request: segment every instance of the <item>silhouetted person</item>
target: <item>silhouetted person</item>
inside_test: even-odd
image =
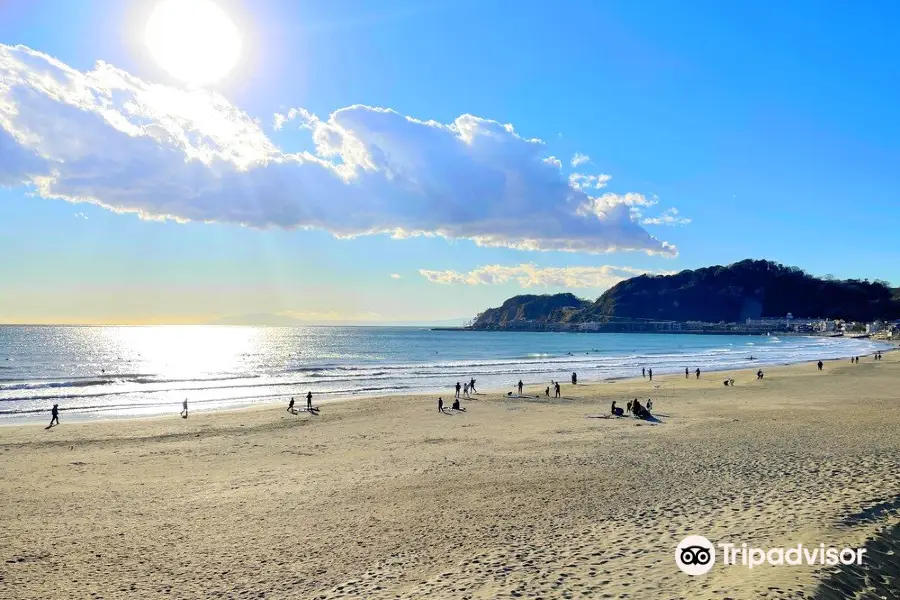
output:
[[[689,370],[686,366],[685,368],[685,378],[688,379],[689,377]]]
[[[653,372],[651,367],[648,371],[649,381],[652,381],[653,377]]]
[[[823,363],[820,359],[817,364],[818,370],[821,371],[823,370]]]
[[[457,382],[455,388],[455,397],[459,399],[461,386],[459,382]]]
[[[700,368],[697,368],[695,371],[696,379],[699,379],[701,374],[701,372]]]
[[[469,385],[471,393],[477,393],[477,391],[475,388],[476,379],[472,378]]]
[[[180,414],[184,419],[188,418],[188,401],[186,397],[183,402],[183,408]]]
[[[763,371],[760,368],[757,373],[757,378],[758,380],[763,379],[764,375]]]
[[[546,397],[550,397],[550,386],[546,387],[545,392]]]
[[[523,390],[523,383],[520,379],[517,386],[518,390],[518,393],[521,397]]]
[[[54,426],[54,424],[59,425],[59,413],[58,404],[54,404],[51,410],[51,420],[48,428]]]
[[[289,403],[287,410],[289,412],[294,412],[294,407],[295,401],[293,397],[291,397]]]
[[[469,395],[469,386],[468,382],[464,382],[463,385],[463,393],[467,398]]]
[[[443,405],[443,401],[441,397],[439,397],[438,402],[438,406],[439,412],[443,412],[444,410]]]
[[[461,408],[459,399],[455,399],[452,405],[452,410],[461,411],[465,411],[465,409]]]
[[[310,391],[309,390],[306,396],[307,402],[307,410],[311,412],[313,408],[312,405],[312,392]]]
[[[573,371],[571,378],[572,385],[576,385],[577,383],[577,374],[574,372]]]
[[[642,368],[642,377],[646,378],[646,368]]]
[[[614,415],[616,414],[616,401],[614,400],[611,405],[611,414]]]
[[[632,411],[633,401],[628,401],[626,407],[626,411],[629,413],[633,412]]]
[[[652,408],[653,402],[652,404],[652,399],[648,399],[647,404],[647,411],[652,410]]]
[[[560,385],[557,381],[555,384],[555,396],[556,398],[560,398],[561,394],[561,390]]]

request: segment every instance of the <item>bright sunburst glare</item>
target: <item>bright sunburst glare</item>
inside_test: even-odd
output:
[[[157,63],[171,75],[189,84],[202,85],[220,80],[235,66],[241,50],[241,37],[238,29],[226,13],[210,0],[164,0],[153,9],[145,29],[145,41]]]

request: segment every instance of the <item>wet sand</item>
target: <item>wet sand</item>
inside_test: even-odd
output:
[[[753,372],[711,373],[698,379],[673,376],[563,387],[563,399],[509,398],[503,393],[484,393],[463,402],[465,413],[439,414],[435,397],[395,397],[324,405],[319,416],[272,407],[179,417],[67,424],[49,430],[33,425],[0,428],[0,598],[687,598],[899,598],[900,590],[900,357],[890,352],[881,362],[828,362],[820,374],[812,363],[767,370],[763,382]],[[824,544],[867,547],[867,564],[857,567],[714,567],[706,576],[688,577],[674,563],[675,546],[687,534],[765,547]],[[613,399],[622,407],[632,397],[652,398],[658,422],[604,418]],[[526,394],[543,394],[543,385],[526,387]],[[728,376],[737,380],[734,388],[722,386]]]

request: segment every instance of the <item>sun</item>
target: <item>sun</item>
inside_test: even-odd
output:
[[[163,0],[153,10],[148,20],[145,31],[145,42],[157,63],[172,76],[192,85],[202,85],[215,82],[227,75],[237,62],[241,51],[241,37],[238,29],[226,13],[210,0]]]

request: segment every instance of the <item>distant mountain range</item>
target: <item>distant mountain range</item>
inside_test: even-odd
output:
[[[900,289],[890,287],[886,282],[862,280],[840,280],[814,277],[797,268],[763,260],[746,260],[726,266],[715,266],[685,271],[672,275],[643,275],[620,282],[605,292],[595,301],[581,299],[569,293],[550,295],[523,295],[510,298],[499,307],[489,309],[479,314],[470,326],[477,329],[506,328],[515,322],[558,323],[607,322],[613,319],[648,319],[664,321],[743,322],[748,318],[783,317],[790,313],[796,316],[863,321],[900,318]]]
[[[462,318],[435,320],[405,321],[378,321],[344,320],[311,321],[280,314],[268,313],[255,314],[221,317],[208,323],[214,325],[272,326],[411,326],[434,327],[455,327],[464,325],[470,319]]]

